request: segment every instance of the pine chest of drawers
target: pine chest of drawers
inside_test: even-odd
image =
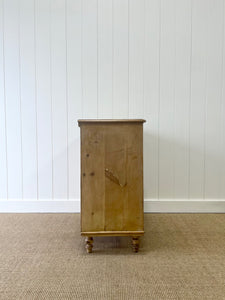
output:
[[[144,235],[143,195],[143,123],[146,121],[141,119],[117,120],[83,120],[77,120],[80,127],[81,143],[81,235],[86,237],[86,248],[88,253],[92,252],[93,240],[93,236],[132,236],[133,251],[138,253],[139,241],[139,236]]]

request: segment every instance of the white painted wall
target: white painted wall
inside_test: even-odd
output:
[[[145,197],[157,205],[158,201],[190,201],[189,211],[193,206],[193,199],[205,204],[211,201],[225,200],[225,0],[42,0],[0,0],[0,200],[0,210],[7,210],[7,203],[11,203],[11,210],[26,210],[25,204],[13,209],[17,200],[26,200],[36,207],[36,211],[41,210],[42,202],[56,200],[61,201],[61,210],[69,210],[64,201],[79,199],[80,195],[79,184],[79,129],[77,125],[77,118],[144,118],[148,121],[144,126],[144,161]],[[223,201],[220,210],[225,210]]]

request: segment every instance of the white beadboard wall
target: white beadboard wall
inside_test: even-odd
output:
[[[0,0],[0,212],[56,212],[79,211],[80,185],[79,172],[80,158],[78,118],[144,118],[148,121],[144,125],[144,181],[145,211],[160,212],[225,212],[225,0]]]

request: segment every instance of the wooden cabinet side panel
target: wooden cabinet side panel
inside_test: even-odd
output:
[[[143,230],[143,148],[143,141],[142,124],[121,124],[119,125],[109,126],[106,128],[105,143],[105,167],[108,171],[105,173],[106,177],[105,182],[105,230],[118,231],[128,230],[135,231]]]
[[[143,231],[144,228],[143,223],[143,124],[119,124],[105,125],[85,124],[81,126],[81,231],[84,232],[113,231],[117,232],[128,231]]]
[[[138,124],[133,126],[129,133],[127,141],[127,149],[128,153],[127,166],[127,171],[128,193],[128,202],[126,205],[126,225],[129,230],[144,230],[144,225],[143,202],[143,124]]]
[[[125,204],[128,196],[127,181],[127,153],[126,148],[127,130],[127,126],[123,124],[119,125],[111,125],[106,127],[105,144],[105,231],[121,231],[126,230],[126,220]]]
[[[105,149],[104,132],[103,128],[96,125],[82,125],[81,128],[81,232],[96,231],[100,231],[104,230],[104,225],[105,215],[104,210],[105,188],[105,178],[104,169]]]

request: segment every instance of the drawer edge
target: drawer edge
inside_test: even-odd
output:
[[[81,232],[81,236],[140,236],[144,235],[144,231],[96,231],[92,232]]]

